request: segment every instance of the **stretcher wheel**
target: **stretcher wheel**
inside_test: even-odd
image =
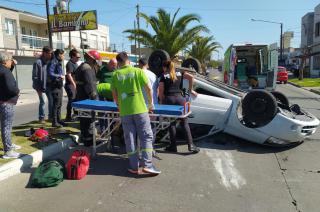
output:
[[[181,66],[183,67],[190,68],[190,67],[194,69],[196,72],[201,73],[201,64],[198,59],[194,58],[187,58],[187,59],[183,61]]]
[[[248,92],[242,101],[242,111],[243,119],[245,123],[246,126],[253,128],[261,127],[266,125],[267,124],[273,119],[277,112],[277,107],[276,98],[270,93],[266,91],[260,90],[255,90],[257,91],[252,91]]]
[[[153,72],[159,77],[162,73],[163,72],[162,67],[162,63],[165,61],[170,60],[170,56],[169,55],[166,51],[162,50],[156,50],[151,53],[151,54],[148,61],[149,69]]]

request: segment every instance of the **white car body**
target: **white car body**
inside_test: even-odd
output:
[[[191,100],[191,108],[192,114],[189,119],[189,123],[195,125],[205,125],[210,126],[210,130],[205,136],[211,135],[217,132],[224,132],[252,142],[262,144],[279,146],[286,145],[290,145],[302,142],[306,138],[314,133],[320,122],[315,116],[303,110],[304,115],[298,115],[278,107],[278,111],[274,118],[269,123],[262,127],[250,128],[241,122],[241,113],[239,113],[239,108],[241,111],[241,102],[246,93],[243,91],[215,80],[209,80],[208,78],[197,75],[194,81],[194,89],[200,94]]]

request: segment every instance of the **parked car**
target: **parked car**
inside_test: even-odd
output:
[[[288,80],[288,72],[286,68],[281,66],[278,66],[277,81],[281,83],[284,82],[282,83],[286,84]]]

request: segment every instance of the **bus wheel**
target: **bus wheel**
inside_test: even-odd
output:
[[[243,120],[246,126],[250,127],[251,128],[255,128],[264,126],[270,122],[275,116],[277,112],[277,105],[275,97],[270,93],[266,91],[260,90],[254,90],[247,93],[242,101],[242,110]]]

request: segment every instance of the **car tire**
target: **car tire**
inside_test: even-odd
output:
[[[151,53],[151,54],[148,61],[149,69],[159,77],[162,73],[163,72],[162,67],[162,63],[165,61],[170,60],[170,56],[169,55],[166,51],[162,50],[156,50]]]
[[[289,106],[289,101],[287,97],[282,93],[277,91],[271,91],[271,94],[275,97],[277,102],[279,102],[284,105]]]
[[[284,81],[284,84],[287,84],[287,81]]]
[[[275,116],[277,112],[277,103],[275,97],[270,93],[266,91],[262,90],[258,90],[254,91],[255,90],[248,92],[242,101],[242,112],[243,120],[245,125],[251,128],[255,128],[264,126],[268,124]]]
[[[195,58],[187,58],[187,59],[183,61],[181,66],[183,67],[190,68],[190,65],[197,73],[201,73],[201,64],[199,60]]]

